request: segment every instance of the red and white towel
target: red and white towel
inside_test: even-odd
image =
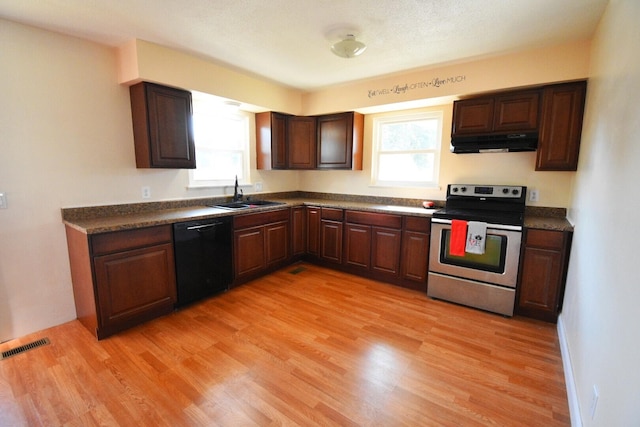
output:
[[[467,253],[478,254],[485,254],[486,232],[487,225],[485,222],[469,221],[467,224],[467,230],[466,237],[465,250]]]

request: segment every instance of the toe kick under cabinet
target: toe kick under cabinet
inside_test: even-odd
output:
[[[77,316],[80,322],[100,340],[113,334],[159,316],[172,312],[176,301],[176,286],[172,232],[170,224],[145,228],[88,235],[69,226],[66,226],[67,239]]]

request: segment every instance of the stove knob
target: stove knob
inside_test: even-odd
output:
[[[461,187],[461,191],[464,192],[466,192],[467,188],[468,187],[463,187],[465,186]]]
[[[514,195],[518,195],[519,194],[519,190],[517,189],[513,189],[512,192]]]
[[[503,188],[502,190],[503,194],[505,194],[509,193],[509,189],[507,188]]]
[[[458,187],[452,187],[452,191],[453,193],[457,193],[458,191]]]

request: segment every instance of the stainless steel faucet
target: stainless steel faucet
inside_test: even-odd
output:
[[[233,198],[233,202],[241,201],[243,197],[243,194],[242,189],[240,189],[240,193],[238,193],[238,181],[237,174],[235,178],[234,193]]]

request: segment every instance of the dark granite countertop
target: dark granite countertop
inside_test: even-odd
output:
[[[363,196],[331,195],[316,193],[304,194],[276,193],[272,195],[265,195],[264,199],[283,202],[281,205],[258,207],[248,209],[236,210],[207,207],[206,205],[226,201],[218,199],[202,199],[168,202],[158,202],[79,208],[62,208],[62,219],[65,224],[87,234],[93,234],[169,224],[180,222],[276,210],[301,205],[347,209],[412,216],[429,217],[445,203],[438,200],[434,209],[423,209],[421,200],[384,198]],[[561,231],[572,231],[572,226],[564,217],[565,210],[557,208],[534,208],[527,211],[525,217],[525,227]]]

